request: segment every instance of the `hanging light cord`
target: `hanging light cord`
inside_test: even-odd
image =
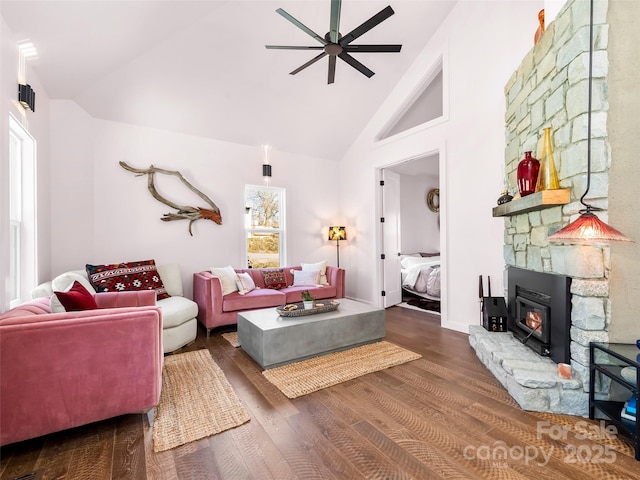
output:
[[[590,188],[591,164],[591,139],[592,105],[592,88],[593,78],[592,74],[593,54],[593,40],[594,18],[594,0],[590,0],[590,16],[589,39],[589,53],[588,76],[588,106],[587,129],[587,178],[586,189],[580,200],[581,204],[586,208],[579,210],[579,214],[590,214],[594,211],[601,211],[604,209],[587,204],[584,200]]]

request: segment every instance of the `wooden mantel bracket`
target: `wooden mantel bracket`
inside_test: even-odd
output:
[[[172,171],[159,168],[152,165],[146,169],[140,169],[132,167],[125,162],[121,161],[119,163],[122,168],[133,173],[137,176],[148,175],[148,188],[152,196],[160,202],[168,206],[177,210],[175,213],[165,213],[161,219],[162,221],[189,220],[188,232],[192,237],[192,225],[196,220],[203,219],[210,220],[221,226],[222,220],[220,210],[214,202],[185,179],[179,171]],[[156,173],[177,176],[183,184],[208,204],[212,208],[202,208],[187,206],[182,206],[170,201],[159,194],[154,185],[154,176]]]

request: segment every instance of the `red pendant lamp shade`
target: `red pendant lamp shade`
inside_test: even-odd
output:
[[[620,241],[633,242],[619,231],[603,222],[593,213],[588,209],[581,214],[580,217],[549,237],[550,241],[592,244],[599,243],[607,243],[611,241]]]
[[[593,0],[590,0],[590,13],[588,83],[588,105],[587,128],[587,178],[586,189],[580,200],[584,208],[579,211],[580,215],[577,219],[552,235],[548,237],[548,241],[582,244],[608,243],[612,241],[620,241],[633,242],[619,231],[603,222],[592,212],[603,210],[588,204],[584,201],[590,187],[591,163],[591,128],[592,106],[592,92],[593,40],[593,28],[594,24],[593,17]]]

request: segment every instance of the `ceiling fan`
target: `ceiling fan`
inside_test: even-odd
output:
[[[389,5],[343,37],[339,32],[341,8],[341,0],[331,0],[330,29],[326,36],[322,37],[307,27],[284,10],[280,8],[275,11],[319,42],[322,46],[290,46],[266,45],[266,49],[313,50],[322,50],[321,53],[290,73],[293,76],[328,55],[329,56],[328,85],[335,82],[336,57],[338,57],[369,78],[375,73],[349,54],[351,53],[366,52],[400,52],[402,45],[396,44],[370,45],[351,45],[351,42],[367,32],[394,14],[394,10]]]

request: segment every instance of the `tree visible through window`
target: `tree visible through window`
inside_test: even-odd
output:
[[[284,261],[284,250],[283,246],[284,232],[284,190],[279,188],[255,186],[245,186],[245,216],[247,263],[248,267],[259,268],[280,266]]]

